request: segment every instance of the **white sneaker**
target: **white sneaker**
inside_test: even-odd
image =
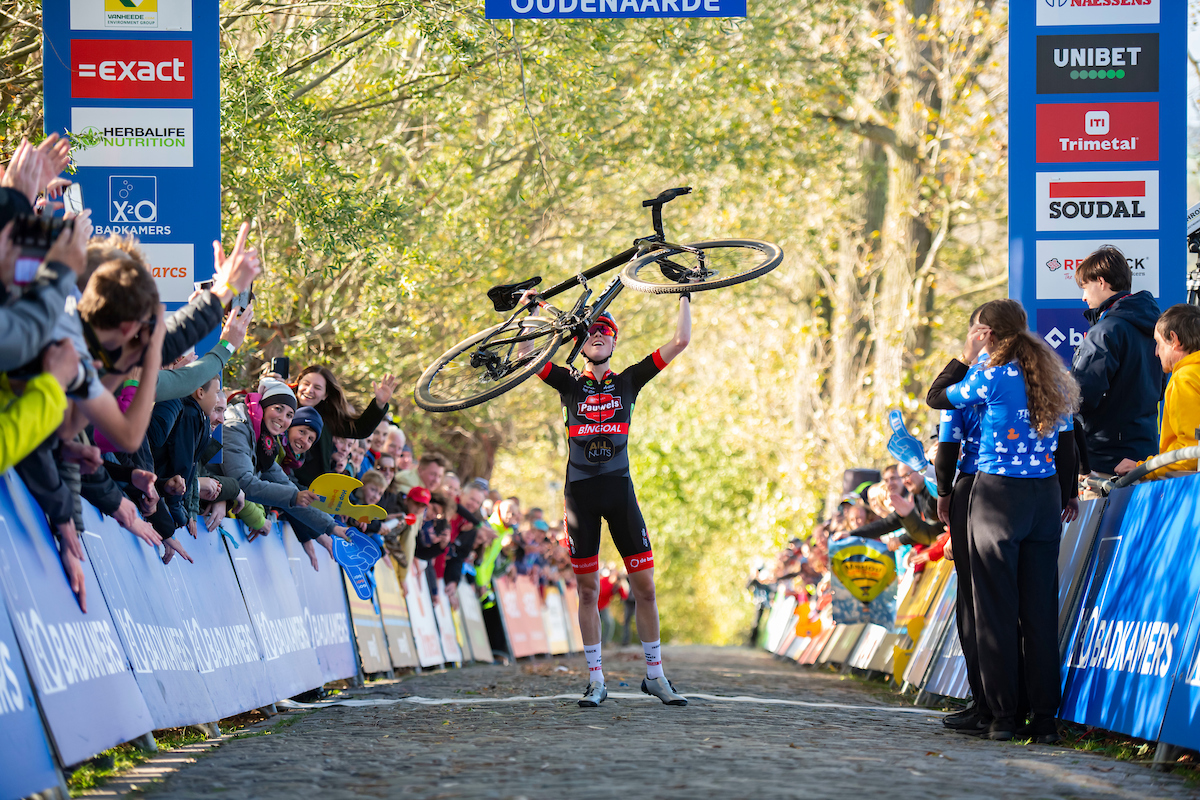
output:
[[[578,702],[578,706],[586,708],[591,708],[598,707],[607,697],[607,691],[604,683],[594,682],[590,682],[582,698]]]
[[[665,705],[680,706],[688,706],[688,700],[676,692],[669,680],[664,677],[651,679],[647,678],[642,680],[641,687],[642,692],[659,698]]]

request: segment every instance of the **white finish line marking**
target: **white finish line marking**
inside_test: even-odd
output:
[[[419,696],[398,698],[349,699],[318,703],[302,703],[290,700],[280,700],[275,705],[291,709],[316,709],[338,705],[352,707],[386,706],[403,703],[426,706],[464,705],[469,706],[489,704],[519,703],[549,701],[578,701],[579,694],[560,694],[547,696],[480,697],[468,699],[427,698]],[[695,693],[685,693],[683,697],[725,703],[743,703],[861,711],[910,713],[939,716],[946,712],[914,707],[889,707],[854,705],[744,696],[725,696]],[[657,700],[657,698],[640,693],[628,693],[610,692],[608,698],[626,700]]]

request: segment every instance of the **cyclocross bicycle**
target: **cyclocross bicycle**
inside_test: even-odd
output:
[[[417,405],[430,412],[448,412],[472,407],[505,393],[539,371],[567,339],[576,339],[566,364],[571,365],[580,353],[586,331],[625,287],[649,294],[682,294],[725,287],[751,280],[773,270],[783,259],[782,249],[773,243],[744,239],[718,240],[679,245],[665,240],[661,208],[673,199],[691,192],[691,187],[669,189],[642,204],[652,210],[653,235],[635,239],[630,248],[546,290],[526,297],[526,292],[541,283],[541,277],[494,287],[486,293],[498,313],[514,312],[504,322],[464,340],[443,354],[420,378],[414,394]],[[569,311],[562,311],[545,302],[577,286],[583,290]],[[589,280],[623,266],[623,270],[611,279],[591,305],[593,290],[588,287]],[[531,316],[540,309],[546,316]]]

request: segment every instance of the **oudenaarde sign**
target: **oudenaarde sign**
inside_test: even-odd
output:
[[[580,19],[625,18],[718,17],[746,17],[746,0],[485,0],[485,15],[487,19]]]

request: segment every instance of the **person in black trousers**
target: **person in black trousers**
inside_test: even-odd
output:
[[[930,394],[931,406],[976,409],[980,420],[978,471],[969,495],[967,553],[954,555],[969,558],[980,682],[988,714],[980,708],[974,732],[993,740],[1007,740],[1016,736],[1050,742],[1057,738],[1055,719],[1061,697],[1057,632],[1057,561],[1061,524],[1078,516],[1075,450],[1072,432],[1059,441],[1059,435],[1073,430],[1072,415],[1078,407],[1078,388],[1058,356],[1039,337],[1029,332],[1024,309],[1013,300],[996,300],[983,305],[969,331],[960,364],[974,364],[962,380]],[[1031,716],[1026,725],[1022,719],[1019,685],[1023,671]],[[985,348],[989,357],[981,364],[974,363]]]

